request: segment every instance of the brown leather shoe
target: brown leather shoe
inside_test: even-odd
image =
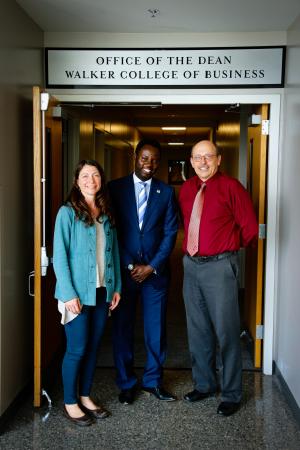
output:
[[[87,414],[91,416],[96,419],[104,419],[110,416],[110,412],[105,409],[104,407],[100,406],[93,410],[91,410],[86,407],[81,403],[80,404],[80,408]]]
[[[70,416],[64,404],[64,412],[66,417],[71,421],[77,425],[83,427],[92,425],[94,422],[94,421],[91,417],[86,414],[78,418],[73,418],[75,417]]]

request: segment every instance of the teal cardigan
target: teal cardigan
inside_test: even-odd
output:
[[[96,225],[88,226],[82,221],[76,218],[74,209],[70,206],[62,206],[58,212],[55,225],[54,238],[53,263],[57,282],[56,281],[55,298],[64,302],[78,297],[83,305],[96,305]],[[107,216],[102,216],[106,239],[105,252],[105,263],[104,276],[107,293],[107,302],[111,302],[114,292],[121,292],[121,285],[120,264],[116,230],[111,224]]]

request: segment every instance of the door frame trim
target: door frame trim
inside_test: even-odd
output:
[[[33,156],[34,210],[34,380],[33,405],[38,408],[41,403],[41,243],[42,245],[41,228],[42,224],[41,217],[41,200],[42,196],[41,177],[41,152],[42,142],[40,98],[41,88],[35,85],[33,88]]]
[[[268,150],[267,189],[267,202],[268,206],[266,218],[267,227],[265,276],[264,299],[264,334],[263,357],[263,373],[270,376],[273,370],[275,311],[275,306],[277,302],[276,285],[278,264],[277,260],[278,240],[278,208],[279,168],[280,118],[281,98],[284,91],[279,89],[277,93],[267,93],[263,92],[252,94],[251,92],[241,93],[234,91],[227,93],[213,90],[204,94],[198,91],[175,90],[176,92],[169,90],[162,92],[158,90],[131,90],[130,92],[122,90],[99,90],[92,92],[83,92],[75,89],[70,92],[66,90],[47,90],[61,102],[129,102],[159,102],[163,104],[176,104],[180,105],[195,104],[199,105],[203,104],[261,104],[266,103],[270,105],[270,130]]]

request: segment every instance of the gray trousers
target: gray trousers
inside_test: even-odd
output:
[[[238,254],[232,254],[222,259],[202,262],[198,259],[185,255],[183,259],[184,273],[183,293],[186,311],[189,346],[192,364],[192,371],[195,388],[201,392],[215,392],[217,388],[216,367],[216,348],[219,344],[220,358],[219,378],[222,395],[220,401],[240,402],[242,389],[242,366],[240,340],[240,321],[238,299]]]

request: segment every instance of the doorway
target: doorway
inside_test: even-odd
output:
[[[237,139],[234,130],[238,122],[238,111],[232,111],[237,104],[244,106],[249,104],[253,108],[263,101],[267,101],[271,108],[271,125],[273,132],[269,139],[269,154],[268,169],[269,173],[267,189],[268,201],[267,221],[268,225],[268,239],[266,243],[268,258],[266,262],[265,285],[264,290],[266,301],[264,305],[264,311],[265,321],[263,367],[264,373],[272,374],[272,357],[274,284],[276,236],[276,210],[278,135],[279,113],[279,96],[243,96],[243,104],[240,96],[226,96],[222,99],[222,103],[212,103],[212,96],[197,96],[190,98],[177,96],[169,96],[168,102],[162,103],[156,101],[151,105],[146,105],[144,111],[144,117],[141,113],[141,105],[136,107],[136,115],[129,125],[123,120],[129,116],[129,106],[111,104],[110,109],[101,102],[95,109],[96,100],[93,96],[93,107],[85,100],[82,105],[83,97],[72,96],[72,101],[64,95],[55,95],[61,107],[63,120],[71,123],[68,127],[72,132],[73,140],[67,139],[79,151],[77,160],[86,157],[96,157],[105,166],[110,167],[107,173],[111,178],[124,175],[131,171],[133,149],[141,136],[146,134],[147,116],[152,114],[151,137],[155,137],[168,148],[168,142],[161,136],[155,136],[155,129],[162,133],[161,127],[162,121],[160,115],[167,112],[166,118],[174,125],[175,121],[182,123],[186,120],[187,110],[194,114],[194,122],[189,124],[195,134],[186,133],[187,139],[188,152],[180,146],[172,146],[161,166],[159,177],[172,184],[172,180],[169,179],[168,172],[172,164],[186,160],[192,144],[197,140],[211,138],[222,141],[222,133],[231,135],[231,146],[227,145],[227,149],[235,147]],[[227,159],[228,173],[239,178],[240,167],[233,155],[237,150],[233,150]],[[66,167],[61,168],[63,173],[72,169],[71,161],[75,159],[68,150],[69,157],[63,161]],[[105,111],[104,117],[95,119],[95,112],[98,107]],[[74,139],[74,130],[83,134],[83,140]],[[219,113],[224,115],[224,123],[220,127]],[[211,115],[201,116],[201,110],[207,113],[210,109]],[[80,111],[84,110],[85,119],[81,121],[81,115]],[[174,182],[175,191],[179,190],[180,185]],[[178,117],[174,116],[172,109],[177,111]],[[138,123],[138,114],[144,123]],[[92,121],[94,125],[90,128],[87,123]],[[118,117],[114,122],[108,117]],[[175,134],[173,138],[177,140],[180,136]],[[176,319],[172,325],[176,328]],[[125,159],[128,163],[125,169]],[[111,164],[114,158],[116,163]],[[230,112],[224,111],[229,108]],[[119,151],[118,156],[115,149]]]
[[[73,121],[79,121],[78,135],[69,137],[72,143],[77,142],[77,147],[69,149],[68,154],[76,154],[80,158],[96,158],[103,166],[108,180],[129,174],[132,170],[133,152],[137,140],[147,137],[156,139],[162,144],[162,158],[157,176],[174,188],[176,195],[185,179],[195,175],[189,161],[190,150],[193,144],[201,139],[214,140],[222,153],[222,171],[238,179],[253,195],[258,216],[260,200],[257,186],[262,191],[264,200],[265,180],[261,176],[260,159],[252,157],[261,154],[261,124],[248,121],[253,116],[262,118],[262,107],[258,105],[174,105],[150,104],[128,105],[62,104],[64,117],[71,123],[70,129],[74,130]],[[256,336],[256,327],[262,326],[262,301],[263,255],[261,255],[260,274],[257,273],[257,251],[240,250],[240,260],[242,269],[240,280],[240,297],[244,369],[261,368],[261,339]],[[183,368],[190,367],[182,293],[182,259],[181,246],[184,232],[181,226],[178,235],[177,244],[171,258],[173,276],[170,287],[168,323],[169,348],[166,366]],[[107,338],[104,348],[105,357],[99,357],[99,365],[113,366],[110,338]],[[142,327],[138,327],[137,347],[139,352],[135,361],[138,366],[143,366],[143,338]],[[266,162],[266,147],[263,154]],[[264,217],[259,218],[264,223]],[[136,323],[141,322],[141,316]],[[259,297],[261,302],[255,301]],[[264,213],[264,203],[262,207]]]

